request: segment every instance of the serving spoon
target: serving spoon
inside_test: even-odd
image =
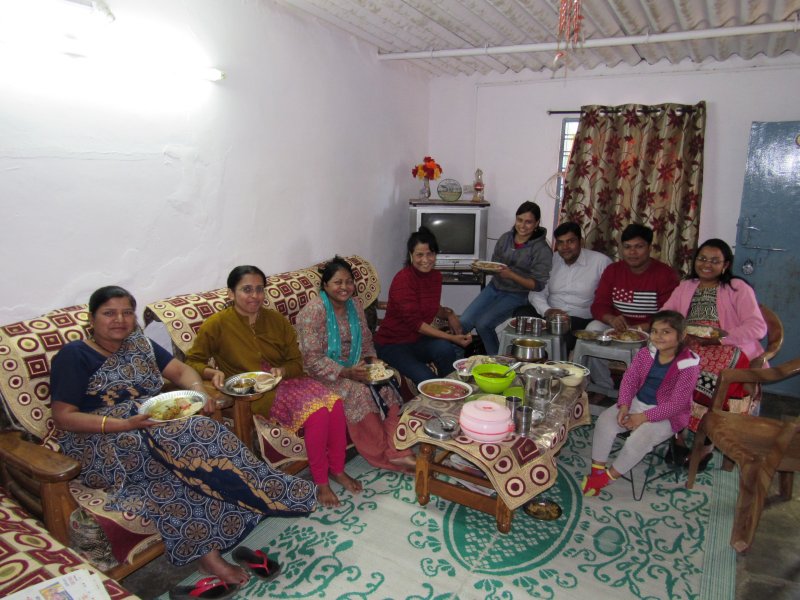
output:
[[[513,364],[505,371],[500,374],[500,377],[504,377],[509,373],[519,367],[524,363],[520,361]]]

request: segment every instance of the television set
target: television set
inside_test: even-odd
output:
[[[421,226],[427,227],[436,237],[439,247],[435,268],[442,270],[467,270],[473,261],[486,259],[488,214],[488,206],[466,206],[462,204],[453,206],[431,205],[410,205],[410,226],[411,232],[417,231]]]

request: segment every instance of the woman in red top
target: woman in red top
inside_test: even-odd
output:
[[[438,244],[434,235],[424,226],[408,238],[406,266],[396,274],[390,286],[388,304],[385,317],[374,338],[377,354],[384,361],[417,384],[436,376],[427,364],[432,362],[441,378],[453,370],[452,364],[459,356],[458,346],[465,347],[471,343],[472,335],[462,333],[458,317],[451,309],[440,305],[442,282],[442,274],[434,269],[438,250]],[[430,325],[437,316],[448,321],[454,333],[440,330]]]

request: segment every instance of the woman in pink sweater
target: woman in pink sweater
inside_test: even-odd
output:
[[[748,368],[750,362],[764,351],[759,341],[767,334],[767,328],[753,290],[743,279],[732,276],[733,253],[729,245],[720,239],[709,239],[698,248],[691,273],[674,291],[662,308],[676,311],[686,316],[689,334],[698,333],[687,337],[687,345],[701,357],[701,375],[695,391],[689,427],[693,432],[710,405],[719,373],[726,368]],[[747,393],[739,383],[730,387],[724,408],[740,412],[752,412],[756,408],[746,399]]]
[[[590,496],[598,494],[601,489],[634,467],[657,445],[684,429],[688,423],[692,395],[700,370],[700,357],[684,346],[685,328],[683,316],[675,311],[662,310],[653,316],[649,344],[638,352],[622,379],[617,404],[606,409],[596,421],[593,439],[591,473],[583,479],[583,494]],[[616,435],[626,431],[631,433],[612,466],[606,466]]]

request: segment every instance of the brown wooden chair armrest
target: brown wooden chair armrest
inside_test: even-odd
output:
[[[34,479],[43,483],[50,483],[68,481],[76,477],[80,473],[81,467],[79,462],[63,454],[58,453],[37,444],[23,440],[20,432],[2,432],[0,436],[0,458],[4,462]]]
[[[22,439],[20,432],[2,432],[0,436],[0,460],[3,484],[11,495],[31,514],[42,521],[52,536],[64,545],[69,545],[69,521],[70,515],[77,505],[69,490],[69,481],[73,479],[80,473],[81,467],[79,462],[67,456]]]
[[[719,376],[718,383],[712,399],[712,411],[721,411],[730,383],[759,383],[764,384],[779,381],[800,373],[800,358],[795,358],[776,367],[769,368],[733,369],[724,369]]]
[[[784,328],[779,316],[763,304],[759,304],[762,315],[767,325],[767,345],[763,353],[752,359],[749,365],[751,369],[756,368],[763,368],[766,361],[770,360],[778,353],[782,346],[784,338]]]

